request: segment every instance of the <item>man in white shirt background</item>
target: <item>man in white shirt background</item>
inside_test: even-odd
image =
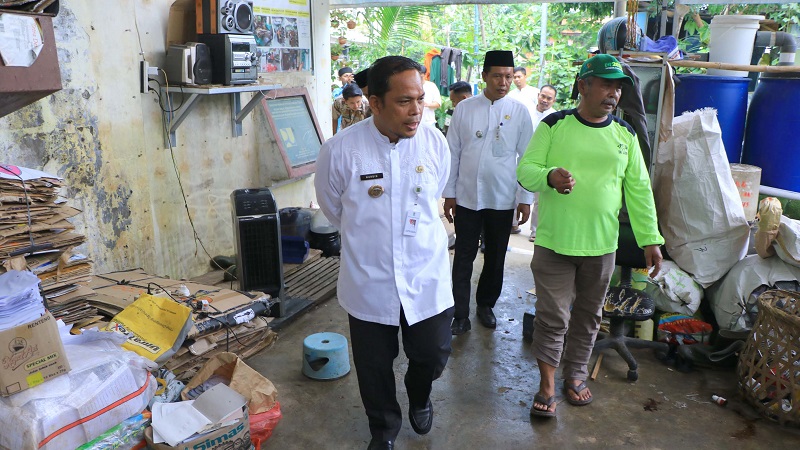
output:
[[[520,101],[528,108],[531,114],[537,102],[537,98],[540,90],[527,84],[527,72],[525,68],[521,67],[514,67],[513,81],[515,88],[508,93],[508,97]]]
[[[420,124],[425,96],[418,62],[399,56],[388,56],[378,60],[370,67],[368,75],[369,98],[372,116],[355,124],[325,142],[318,157],[315,184],[317,199],[324,214],[340,231],[342,239],[340,270],[337,288],[339,303],[349,313],[350,336],[360,392],[372,437],[368,449],[392,449],[402,424],[402,412],[396,396],[393,362],[399,354],[398,331],[402,332],[403,349],[409,361],[404,381],[409,400],[409,422],[418,434],[427,434],[432,427],[433,411],[430,395],[433,381],[441,375],[451,352],[451,323],[453,315],[453,302],[447,245],[448,238],[439,215],[439,200],[449,176],[450,156],[447,144],[440,130]]]
[[[425,95],[424,106],[422,117],[422,123],[428,124],[435,127],[437,122],[435,112],[441,105],[442,101],[439,90],[435,83],[428,80],[423,80],[423,87]],[[422,67],[422,72],[423,78],[427,71],[427,70],[423,65]]]
[[[443,194],[445,218],[455,224],[456,239],[453,263],[453,294],[456,307],[451,331],[455,335],[463,334],[471,328],[469,317],[473,263],[477,254],[479,238],[483,227],[485,244],[484,263],[476,293],[476,315],[480,323],[488,328],[496,328],[496,319],[492,310],[502,290],[504,263],[512,220],[516,214],[521,225],[528,220],[533,194],[521,188],[516,181],[516,161],[523,156],[533,132],[529,111],[522,103],[506,97],[511,85],[514,65],[513,53],[509,51],[488,51],[485,57],[482,75],[486,87],[481,94],[461,101],[455,110],[447,135],[451,156],[451,173]]]

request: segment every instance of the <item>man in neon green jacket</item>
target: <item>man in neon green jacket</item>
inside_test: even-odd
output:
[[[660,269],[662,258],[659,246],[665,242],[658,232],[656,212],[648,174],[635,133],[630,125],[611,114],[618,103],[623,82],[632,84],[632,80],[624,74],[618,61],[611,55],[598,55],[586,61],[580,69],[578,85],[582,100],[577,108],[553,113],[541,121],[517,169],[518,182],[527,190],[540,193],[539,220],[535,251],[531,264],[537,291],[537,299],[532,351],[537,360],[541,375],[540,388],[534,399],[531,416],[555,416],[555,371],[563,361],[564,392],[566,400],[572,405],[586,405],[592,401],[592,395],[585,383],[588,373],[587,367],[600,322],[603,302],[614,266],[619,228],[618,214],[622,205],[623,192],[637,244],[644,249],[647,266],[653,268],[653,277]],[[567,344],[562,358],[565,339]]]

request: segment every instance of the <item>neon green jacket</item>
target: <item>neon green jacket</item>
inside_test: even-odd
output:
[[[576,109],[552,113],[541,121],[517,169],[518,183],[528,191],[539,192],[539,225],[537,229],[536,245],[548,248],[557,253],[570,256],[599,256],[616,251],[619,231],[618,213],[622,205],[623,193],[637,243],[640,247],[665,243],[659,232],[656,213],[649,177],[634,130],[625,121],[610,115],[607,121],[597,124],[586,121],[579,116]],[[558,166],[570,171],[575,181],[575,186],[569,195],[560,194],[547,185],[547,174]]]

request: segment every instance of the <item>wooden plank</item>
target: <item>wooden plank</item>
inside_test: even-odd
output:
[[[294,269],[289,272],[284,272],[284,279],[290,279],[299,276],[303,276],[306,272],[317,270],[318,267],[328,267],[334,265],[338,265],[340,259],[336,258],[323,258],[308,264],[304,264]]]
[[[591,374],[590,378],[593,382],[595,380],[599,372],[603,358],[603,353],[600,353],[596,361],[595,365]]]
[[[307,282],[308,280],[334,270],[338,272],[338,262],[334,261],[332,262],[318,265],[306,268],[303,272],[294,274],[289,277],[285,277],[284,281],[287,285],[293,285],[298,282]]]
[[[338,266],[334,268],[329,268],[323,271],[319,271],[314,273],[305,279],[298,279],[296,283],[297,284],[287,285],[287,291],[291,291],[297,295],[314,290],[321,285],[323,285],[335,280],[338,276]]]
[[[303,301],[308,302],[309,306],[317,302],[326,300],[335,295],[340,265],[340,259],[336,257],[321,257],[321,251],[312,249],[309,257],[301,264],[284,264],[285,297],[294,301]],[[223,281],[223,270],[214,270],[191,279],[195,282],[221,287],[238,288],[238,281]]]

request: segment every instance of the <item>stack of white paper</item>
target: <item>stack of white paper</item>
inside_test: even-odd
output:
[[[190,438],[194,439],[198,436],[232,424],[243,417],[243,406],[247,403],[247,399],[237,392],[224,384],[218,384],[193,400],[171,403],[153,403],[152,415],[153,443],[167,442],[170,446],[176,446]]]
[[[10,271],[0,275],[0,332],[37,319],[46,313],[39,289],[39,278],[31,272],[24,271]]]

